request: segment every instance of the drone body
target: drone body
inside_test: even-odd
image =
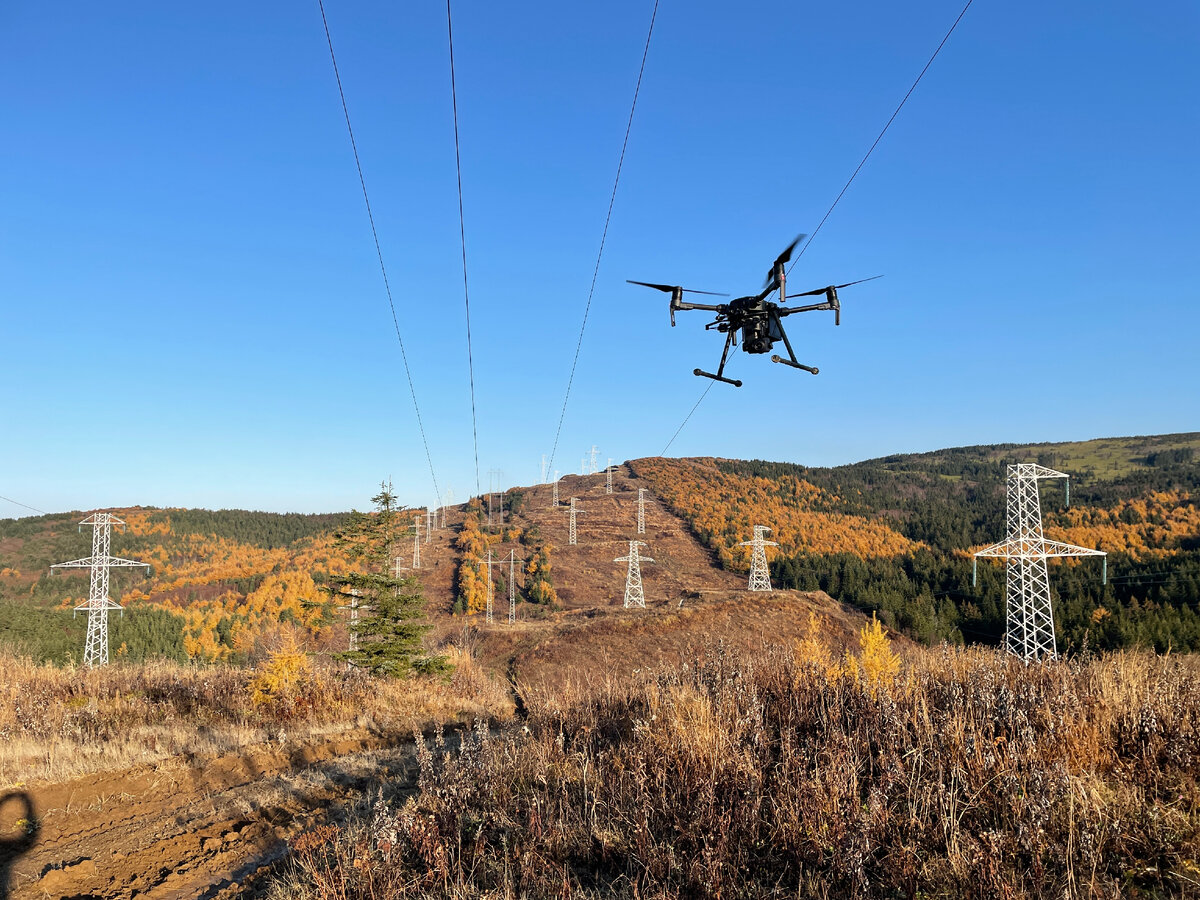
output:
[[[838,289],[874,279],[867,279],[808,291],[792,296],[803,297],[825,295],[825,301],[798,307],[786,307],[786,265],[795,247],[806,235],[800,235],[777,257],[768,273],[764,288],[760,293],[735,299],[723,304],[703,304],[683,301],[683,293],[712,294],[712,292],[691,290],[676,286],[633,281],[628,282],[671,293],[670,310],[672,327],[675,323],[675,311],[704,310],[716,313],[716,319],[704,327],[727,335],[718,370],[715,374],[696,368],[694,374],[740,387],[741,381],[724,377],[723,372],[731,347],[737,347],[740,331],[742,349],[749,354],[769,353],[777,341],[782,341],[788,352],[788,359],[773,353],[771,360],[818,375],[817,367],[801,364],[797,359],[783,326],[783,318],[796,313],[821,310],[835,311],[835,325],[840,324],[840,301],[837,293]],[[779,302],[765,299],[779,291]]]

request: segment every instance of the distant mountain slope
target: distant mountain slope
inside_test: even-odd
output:
[[[137,659],[153,656],[206,660],[228,659],[235,651],[245,652],[282,621],[313,629],[331,618],[311,575],[346,563],[332,548],[332,532],[346,518],[343,514],[307,515],[254,512],[134,508],[114,511],[129,527],[112,535],[112,554],[149,563],[151,569],[112,570],[110,595],[127,607],[123,614],[111,616],[112,653]],[[81,651],[86,617],[70,611],[88,599],[88,570],[70,569],[51,576],[51,564],[89,556],[91,549],[91,528],[76,525],[86,514],[74,513],[0,521],[0,641],[38,658],[62,660]]]
[[[732,568],[744,567],[744,558],[731,553],[737,540],[747,540],[752,523],[777,527],[781,545],[772,562],[775,583],[804,590],[821,589],[864,610],[876,610],[890,624],[924,640],[999,640],[1003,630],[1003,572],[998,566],[981,566],[979,587],[972,589],[969,551],[1003,538],[1005,523],[1004,479],[1009,462],[1036,461],[1071,474],[1070,509],[1060,485],[1044,481],[1042,507],[1047,535],[1109,551],[1110,584],[1101,586],[1097,566],[1072,562],[1052,568],[1061,640],[1074,645],[1122,646],[1135,643],[1200,650],[1200,509],[1194,499],[1200,486],[1200,433],[1052,444],[979,446],[886,457],[831,469],[762,461],[645,459],[630,463]]]

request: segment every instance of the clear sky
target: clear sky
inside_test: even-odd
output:
[[[347,138],[317,2],[4,4],[0,18],[0,494],[48,511],[138,504],[317,511],[364,507],[380,479],[391,477],[403,502],[425,504],[434,493]],[[1200,15],[1195,4],[976,2],[792,275],[793,290],[884,274],[886,278],[844,291],[841,328],[824,312],[791,317],[788,329],[801,361],[821,367],[816,377],[738,353],[727,370],[744,388],[716,384],[669,452],[835,464],[891,453],[973,444],[1198,430]],[[627,277],[741,294],[757,291],[769,262],[796,233],[812,231],[957,14],[962,2],[729,3],[662,0],[555,468],[572,473],[591,444],[617,460],[659,454],[706,385],[691,369],[715,369],[722,344],[703,313],[681,313],[671,330],[664,295],[625,284]],[[454,27],[482,482],[532,483],[553,444],[653,1],[487,3],[457,0]],[[440,3],[327,0],[327,12],[439,484],[463,501],[475,488],[445,12]],[[0,517],[29,514],[0,500]]]

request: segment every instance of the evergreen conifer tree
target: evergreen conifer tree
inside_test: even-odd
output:
[[[421,584],[415,576],[399,578],[392,574],[391,564],[401,530],[400,516],[402,512],[389,483],[381,483],[381,491],[371,499],[375,510],[370,513],[352,512],[346,525],[336,533],[336,543],[361,563],[362,571],[333,575],[327,589],[339,606],[357,605],[360,611],[357,621],[351,626],[357,636],[357,648],[334,656],[373,674],[403,677],[411,674],[444,671],[447,665],[444,656],[427,654],[421,638],[433,627],[424,620],[425,601]]]

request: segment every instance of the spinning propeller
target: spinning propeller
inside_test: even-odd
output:
[[[644,282],[626,279],[628,283],[644,286],[672,294],[670,309],[671,323],[675,327],[675,311],[680,308],[683,293],[690,293],[713,296],[726,297],[730,294],[692,289],[687,289],[680,286]]]

